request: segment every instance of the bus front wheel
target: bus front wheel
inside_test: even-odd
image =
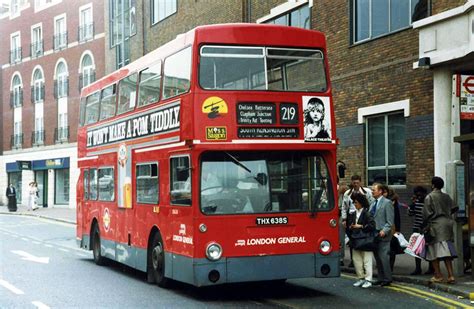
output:
[[[93,242],[92,245],[93,255],[94,261],[96,264],[101,266],[106,265],[107,262],[105,257],[101,255],[101,247],[100,234],[99,229],[97,223],[94,227],[92,235]]]
[[[165,257],[163,241],[161,235],[158,233],[156,233],[153,238],[151,247],[149,251],[149,268],[148,266],[149,278],[151,274],[151,276],[157,284],[157,285],[161,287],[165,287],[165,288],[169,286],[170,280],[165,277]]]

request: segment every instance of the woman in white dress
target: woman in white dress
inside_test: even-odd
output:
[[[37,195],[38,189],[36,183],[37,182],[32,182],[28,185],[30,186],[29,191],[29,197],[28,206],[28,210],[33,210],[33,211],[39,208],[37,205],[37,199],[38,199]]]

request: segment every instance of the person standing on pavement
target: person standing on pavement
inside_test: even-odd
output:
[[[423,214],[424,200],[427,195],[427,189],[421,186],[416,186],[413,190],[412,203],[409,207],[408,211],[408,215],[413,217],[413,222],[412,233],[422,233],[423,227]],[[415,270],[409,275],[421,275],[422,273],[421,262],[421,258],[415,258]],[[432,268],[432,264],[430,261],[428,271],[424,274],[433,274],[434,272]]]
[[[394,224],[392,228],[392,237],[390,243],[390,267],[392,272],[393,272],[395,260],[396,260],[396,255],[404,253],[403,249],[400,246],[398,239],[394,234],[400,233],[401,229],[401,223],[400,210],[399,197],[392,188],[388,188],[388,193],[386,197],[392,201],[392,205],[394,210]]]
[[[344,227],[347,230],[348,227],[346,223],[348,215],[355,213],[356,209],[352,199],[351,198],[352,193],[358,193],[363,194],[371,204],[372,200],[372,194],[370,188],[365,188],[361,186],[361,176],[357,175],[352,175],[351,180],[350,189],[345,192],[343,198],[343,202],[341,214],[342,222]],[[351,262],[349,267],[353,267],[352,256],[352,249],[350,249],[351,258]]]
[[[453,241],[454,239],[454,231],[453,233],[454,221],[451,215],[456,212],[457,208],[449,195],[440,191],[444,186],[444,182],[442,178],[436,176],[432,178],[432,192],[425,198],[423,212],[424,221],[427,228],[425,236],[428,232],[432,239],[427,244],[426,260],[432,261],[434,269],[434,275],[431,279],[431,282],[443,282],[443,276],[440,270],[440,260],[444,260],[448,274],[447,283],[455,283],[453,272],[452,260],[457,257]]]
[[[377,248],[374,252],[377,266],[378,276],[378,281],[373,284],[375,285],[388,286],[392,281],[392,273],[390,267],[389,252],[390,254],[390,243],[392,235],[392,227],[394,223],[394,210],[391,201],[383,196],[382,184],[377,183],[372,184],[372,195],[374,199],[369,211],[375,219],[376,229],[378,232],[378,239]]]
[[[36,184],[36,182],[31,182],[29,185],[29,196],[28,207],[28,211],[33,210],[33,211],[37,209],[38,209],[37,202],[38,198],[37,194],[38,190]]]
[[[365,195],[359,193],[355,193],[350,197],[353,199],[356,209],[356,211],[348,217],[348,223],[350,232],[353,233],[359,230],[368,233],[375,230],[375,223],[373,218],[369,211],[369,204]],[[373,268],[372,264],[373,256],[373,251],[365,251],[353,249],[353,258],[354,266],[358,279],[353,285],[356,287],[368,288],[372,286],[372,280]]]
[[[6,190],[6,194],[8,201],[8,210],[11,212],[16,212],[17,210],[17,205],[16,190],[12,183],[10,183]]]

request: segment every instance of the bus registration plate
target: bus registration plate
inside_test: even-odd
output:
[[[288,224],[288,217],[284,216],[280,216],[276,217],[257,217],[256,220],[256,225],[275,225]]]

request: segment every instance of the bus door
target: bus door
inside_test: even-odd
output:
[[[191,256],[194,242],[193,237],[193,225],[192,192],[192,177],[191,158],[188,154],[170,157],[170,209],[171,224],[170,227],[171,243],[172,251],[180,255]],[[173,269],[173,278],[179,277],[178,270]]]
[[[132,249],[132,242],[133,228],[135,213],[135,209],[132,204],[132,154],[131,147],[124,144],[119,146],[117,161],[117,170],[116,174],[117,184],[117,196],[115,200],[117,207],[116,244],[116,260],[135,268],[135,255]]]

